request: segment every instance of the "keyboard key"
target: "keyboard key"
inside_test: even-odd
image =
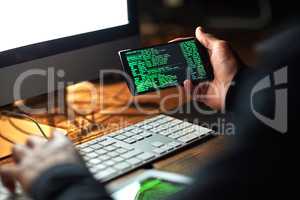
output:
[[[175,126],[173,127],[172,127],[168,129],[169,131],[174,133],[180,130],[181,129],[179,129]]]
[[[168,136],[173,133],[173,132],[168,129],[165,130],[160,132],[159,134],[166,136]]]
[[[95,145],[91,145],[90,148],[95,149],[99,149],[103,148],[103,146],[99,144],[93,144]]]
[[[118,143],[114,145],[117,146],[121,148],[128,150],[127,151],[135,149],[134,148],[134,147],[130,145],[126,144],[125,145],[121,143]]]
[[[157,141],[156,142],[152,142],[151,145],[158,148],[164,146],[164,143]]]
[[[144,132],[139,135],[144,136],[142,137],[147,138],[152,136],[152,133],[148,132]]]
[[[84,156],[85,157],[86,157],[90,159],[98,157],[98,154],[95,152],[91,152],[93,153],[89,153]]]
[[[164,124],[158,127],[162,129],[160,130],[169,129],[171,126],[169,124]]]
[[[183,135],[177,132],[175,133],[174,133],[168,136],[169,137],[173,139],[176,139],[182,137]]]
[[[134,129],[134,126],[129,126],[123,129],[125,131],[130,131]]]
[[[153,127],[149,125],[146,124],[141,127],[142,128],[148,130],[152,129]]]
[[[151,132],[157,133],[158,131],[158,127],[156,127],[149,129]]]
[[[120,135],[121,135],[126,132],[126,131],[122,129],[120,130],[119,130],[108,135],[111,137],[115,137],[114,138]]]
[[[115,152],[110,152],[106,154],[111,157],[111,158],[119,156],[119,153]]]
[[[95,178],[98,179],[103,179],[107,178],[111,176],[115,173],[116,173],[116,170],[115,170],[111,168],[107,168],[106,170],[100,171],[95,175]]]
[[[174,147],[175,148],[182,146],[182,144],[178,142],[173,142],[169,143],[169,145]]]
[[[90,170],[91,173],[94,174],[99,171],[95,168],[93,167],[91,167]]]
[[[120,157],[116,157],[112,159],[112,160],[116,162],[116,163],[124,161],[124,158]]]
[[[120,163],[115,165],[114,168],[115,168],[119,170],[126,170],[130,168],[132,166],[128,163],[126,162],[122,162]]]
[[[157,148],[152,151],[158,154],[162,154],[166,152],[167,150],[168,149],[161,148]]]
[[[106,136],[105,138],[103,137],[99,137],[94,140],[97,141],[97,143],[107,140]]]
[[[156,122],[153,122],[149,123],[149,125],[155,128],[156,127],[160,126],[160,123],[155,121]]]
[[[130,131],[136,134],[142,133],[144,131],[142,129],[134,128],[136,129],[133,129]]]
[[[118,152],[120,154],[126,153],[128,150],[123,148],[120,148],[115,151]]]
[[[196,131],[195,130],[193,126],[186,128],[182,131],[189,133]]]
[[[193,134],[189,134],[178,139],[179,141],[183,142],[188,143],[198,138],[199,137],[198,134],[197,134],[191,133]]]
[[[93,165],[96,165],[100,163],[102,161],[99,159],[92,159],[87,162]]]
[[[142,153],[144,153],[138,150],[134,150],[129,152],[128,152],[120,156],[126,159],[128,159],[138,155]]]
[[[108,146],[104,148],[105,150],[109,152],[112,151],[113,151],[119,147],[112,145],[110,146]]]
[[[146,161],[151,159],[156,157],[154,156],[156,155],[149,153],[144,153],[136,157],[138,158],[138,159]]]
[[[132,165],[137,165],[142,163],[142,161],[136,158],[132,158],[128,160],[125,160]]]
[[[89,153],[94,151],[94,149],[89,147],[87,147],[80,150],[80,151],[84,153]]]
[[[99,149],[94,152],[99,155],[103,155],[103,154],[107,153],[107,151],[103,149]]]
[[[175,120],[177,119],[173,120],[169,122],[168,121],[169,127],[172,127],[177,126],[177,125],[182,123],[182,121],[180,120]]]
[[[99,171],[100,170],[102,170],[106,168],[106,166],[102,164],[99,164],[94,167]]]
[[[112,160],[109,160],[105,162],[102,164],[109,166],[111,166],[115,164],[116,163]]]
[[[192,124],[188,122],[182,122],[182,123],[177,125],[177,128],[180,129],[184,129],[193,125],[194,124]]]
[[[131,132],[127,132],[123,134],[123,135],[127,137],[131,137],[135,135],[135,133]]]
[[[122,141],[126,139],[127,137],[123,134],[124,135],[119,135],[114,138]]]
[[[165,146],[167,150],[171,150],[175,148],[175,147],[169,144],[165,145]]]
[[[101,170],[105,169],[106,167],[106,166],[102,164],[97,164],[99,165],[96,165],[89,170],[94,174],[100,171]]]
[[[168,145],[166,145],[161,148],[166,149],[166,151],[168,151],[174,148],[173,146],[166,144]]]
[[[82,156],[83,159],[86,163],[89,159],[90,161],[90,158],[86,156]]]
[[[195,131],[201,134],[205,134],[210,132],[213,131],[204,127],[198,126],[196,128],[195,126]]]
[[[127,138],[129,139],[127,139],[123,141],[129,144],[132,144],[136,142],[136,139],[132,138]]]
[[[99,159],[103,160],[101,161],[105,161],[111,158],[107,155],[101,155],[103,156],[99,156]]]
[[[92,140],[86,143],[90,146],[91,145],[93,145],[97,143],[97,141],[96,140]]]
[[[106,140],[99,143],[103,146],[107,146],[111,145],[115,143],[115,141],[111,140]]]
[[[137,141],[139,141],[144,139],[144,137],[140,135],[136,135],[136,136],[131,137]]]
[[[90,145],[88,143],[85,143],[77,145],[78,148],[81,149],[88,147]]]

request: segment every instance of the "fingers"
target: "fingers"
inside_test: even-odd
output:
[[[33,148],[40,146],[46,145],[45,144],[49,141],[47,140],[43,137],[33,136],[34,137],[30,137],[26,142],[26,146],[32,149]],[[53,135],[53,139],[55,138],[57,140],[61,140],[65,139],[65,137],[62,133],[54,132]]]
[[[69,139],[62,133],[58,132],[54,132],[53,134],[53,138],[52,139],[49,143],[49,145],[51,148],[55,147],[55,148],[71,145],[73,146]]]
[[[3,186],[7,188],[11,193],[15,193],[16,185],[16,181],[18,174],[18,170],[16,166],[11,166],[7,167],[5,166],[0,168],[0,173],[1,179]]]
[[[68,139],[63,133],[56,131],[54,132],[53,133],[53,139],[56,140],[68,140]]]
[[[202,45],[206,47],[207,49],[212,50],[213,48],[214,43],[215,43],[220,39],[218,39],[212,35],[207,33],[205,33],[203,28],[199,26],[199,28],[198,26],[195,32],[196,37]]]
[[[191,39],[194,37],[179,37],[181,38],[176,38],[172,40],[169,41],[169,43],[183,40],[187,39]]]
[[[47,141],[45,138],[34,136],[36,137],[31,137],[27,140],[26,145],[30,148],[35,148],[35,147],[44,145],[48,142]]]
[[[191,81],[192,80],[185,80],[184,83],[184,88],[186,93],[190,95],[192,94],[193,90],[193,85]]]
[[[29,151],[28,147],[27,147],[24,145],[18,144],[14,146],[12,150],[12,156],[14,160],[16,163],[20,163],[22,159],[23,158],[27,155]]]
[[[207,93],[208,87],[213,83],[209,82],[203,82],[199,83],[195,88],[194,86],[193,96],[194,100],[196,100],[200,102],[203,102],[203,98],[204,100],[207,95]]]
[[[184,88],[185,92],[189,95],[192,95],[192,99],[200,102],[204,99],[207,94],[207,92],[208,88],[211,83],[209,82],[204,82],[200,83],[197,85],[193,85],[192,81],[190,80],[185,80],[184,83]]]

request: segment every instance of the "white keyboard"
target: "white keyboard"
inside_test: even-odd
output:
[[[96,179],[105,182],[122,175],[128,172],[151,162],[186,146],[192,143],[200,140],[214,133],[211,129],[209,129],[165,115],[159,115],[154,117],[104,136],[76,146],[79,150],[86,162],[90,170]],[[0,200],[14,199],[15,198],[8,198],[8,192],[0,185]],[[21,195],[15,199],[20,200],[28,199]]]
[[[212,134],[213,130],[209,129],[165,115],[159,115],[117,131],[110,134],[82,144],[77,146],[84,159],[85,159],[90,170],[94,174],[95,178],[104,182],[110,180],[139,167],[162,157],[188,145]]]

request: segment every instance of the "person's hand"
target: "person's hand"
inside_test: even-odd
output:
[[[216,38],[210,34],[204,32],[202,28],[198,27],[195,34],[200,43],[208,49],[210,60],[213,70],[214,75],[214,79],[210,82],[201,83],[197,85],[193,85],[190,80],[185,80],[184,85],[185,91],[190,95],[192,95],[192,98],[197,101],[202,102],[208,106],[213,109],[218,110],[224,109],[225,105],[225,98],[228,90],[234,77],[237,72],[239,66],[242,65],[241,61],[231,48],[228,42]]]
[[[4,166],[0,168],[0,173],[3,185],[10,191],[14,193],[16,185],[16,182],[19,182],[24,191],[28,192],[34,180],[40,176],[42,172],[54,166],[61,164],[78,164],[83,165],[82,159],[77,152],[70,141],[62,134],[58,133],[54,133],[53,137],[49,142],[45,139],[38,137],[32,137],[27,141],[26,145],[14,145],[13,152],[12,156],[15,164],[10,166]]]

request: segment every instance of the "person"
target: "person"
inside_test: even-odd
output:
[[[237,123],[237,134],[229,139],[232,147],[199,171],[195,177],[195,181],[193,185],[170,199],[236,199],[271,198],[285,195],[286,176],[283,172],[287,167],[285,163],[286,151],[286,136],[278,133],[263,125],[251,114],[248,100],[250,88],[263,76],[258,76],[251,69],[247,69],[234,52],[228,42],[221,40],[206,32],[200,26],[196,30],[196,37],[208,50],[215,77],[210,84],[194,85],[188,79],[184,83],[185,91],[193,96],[194,100],[202,102],[214,109],[220,110],[225,109],[230,111],[229,118]],[[16,145],[13,149],[13,154],[14,165],[7,167],[3,166],[0,170],[3,185],[13,192],[15,188],[15,181],[19,182],[23,189],[35,200],[96,199],[110,199],[102,184],[94,179],[70,141],[65,136],[55,133],[52,139],[48,141],[35,137],[30,138],[25,145]],[[258,106],[266,106],[261,102],[267,102],[268,97],[263,97]],[[231,86],[234,81],[236,86]]]

